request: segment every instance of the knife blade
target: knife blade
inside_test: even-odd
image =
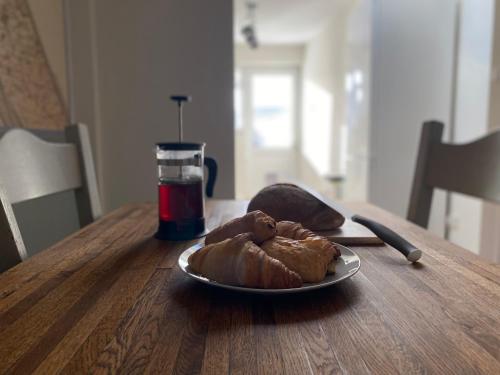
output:
[[[310,188],[306,186],[299,184],[300,187],[308,192],[319,200],[340,213],[347,219],[349,219],[369,229],[376,235],[386,243],[404,255],[408,261],[413,263],[418,261],[422,255],[422,251],[406,240],[394,231],[375,221],[360,215],[354,213],[337,202],[331,200]]]

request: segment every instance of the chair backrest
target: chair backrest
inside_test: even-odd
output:
[[[16,218],[14,206],[23,206],[42,197],[47,197],[53,200],[56,194],[74,191],[73,200],[76,204],[77,212],[74,220],[79,228],[91,222],[100,216],[102,211],[99,198],[88,130],[83,124],[69,126],[63,131],[29,131],[17,128],[1,128],[0,133],[1,137],[0,142],[0,200],[2,208],[0,212],[0,271],[10,267],[23,260],[29,255],[22,237],[23,230],[19,228]],[[42,223],[35,220],[30,223],[41,228],[42,233],[51,223]],[[51,215],[56,213],[59,207],[53,207],[52,213],[49,206],[44,209]],[[66,234],[59,226],[59,236]]]
[[[448,144],[442,142],[444,124],[436,121],[430,121],[423,124],[421,136],[407,218],[411,221],[423,227],[427,227],[429,219],[434,187],[450,191],[457,192],[498,203],[500,203],[500,130],[491,133],[475,141],[464,144]]]

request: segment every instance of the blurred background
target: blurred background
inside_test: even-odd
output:
[[[207,142],[206,154],[217,158],[220,167],[215,197],[249,199],[261,188],[277,181],[300,181],[337,200],[371,202],[405,218],[422,122],[432,119],[444,122],[446,141],[468,142],[500,126],[500,2],[493,0],[257,0],[143,0],[0,0],[0,83],[0,119],[2,125],[41,129],[60,129],[70,123],[81,122],[89,125],[103,207],[106,212],[127,202],[156,201],[155,142],[177,140],[176,106],[167,99],[174,93],[193,95],[193,101],[185,107],[185,140]],[[433,232],[491,260],[500,262],[499,206],[457,194],[438,192],[434,197],[430,228]]]

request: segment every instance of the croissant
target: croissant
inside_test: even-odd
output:
[[[193,271],[219,283],[256,288],[263,288],[278,289],[299,287],[303,284],[301,277],[296,273],[290,270],[280,261],[269,256],[259,247],[252,242],[253,234],[245,233],[217,243],[208,245],[189,256],[188,263]]]
[[[206,245],[219,242],[237,235],[250,232],[254,235],[253,239],[256,244],[259,244],[268,239],[273,237],[276,233],[276,224],[275,220],[261,211],[252,211],[242,217],[234,219],[208,233],[205,240]]]
[[[303,240],[295,240],[283,237],[277,236],[272,239],[268,240],[261,244],[261,248],[270,256],[280,261],[291,270],[299,274],[304,282],[317,282],[321,281],[325,278],[329,264],[333,261],[334,253],[329,245],[322,238],[317,236],[309,237]]]
[[[299,223],[288,221],[281,221],[276,224],[277,232],[277,236],[280,236],[297,240],[303,240],[314,237],[322,240],[323,242],[322,246],[329,251],[333,252],[335,260],[341,255],[339,248],[333,243],[326,238],[318,235],[311,231],[305,228]]]

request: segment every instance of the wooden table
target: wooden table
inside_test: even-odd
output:
[[[156,208],[150,204],[125,206],[0,276],[0,373],[25,374],[33,371],[42,374],[68,373],[161,373],[248,374],[367,373],[388,374],[397,373],[500,374],[500,266],[485,263],[477,257],[415,226],[372,206],[355,204],[352,208],[397,230],[426,252],[420,264],[409,265],[400,254],[388,247],[354,248],[362,259],[361,271],[351,279],[326,289],[297,295],[268,297],[239,294],[202,285],[187,278],[176,265],[178,254],[194,242],[161,242],[151,238],[156,226]],[[210,203],[208,209],[212,226],[242,213],[246,206],[241,202],[219,201]]]

